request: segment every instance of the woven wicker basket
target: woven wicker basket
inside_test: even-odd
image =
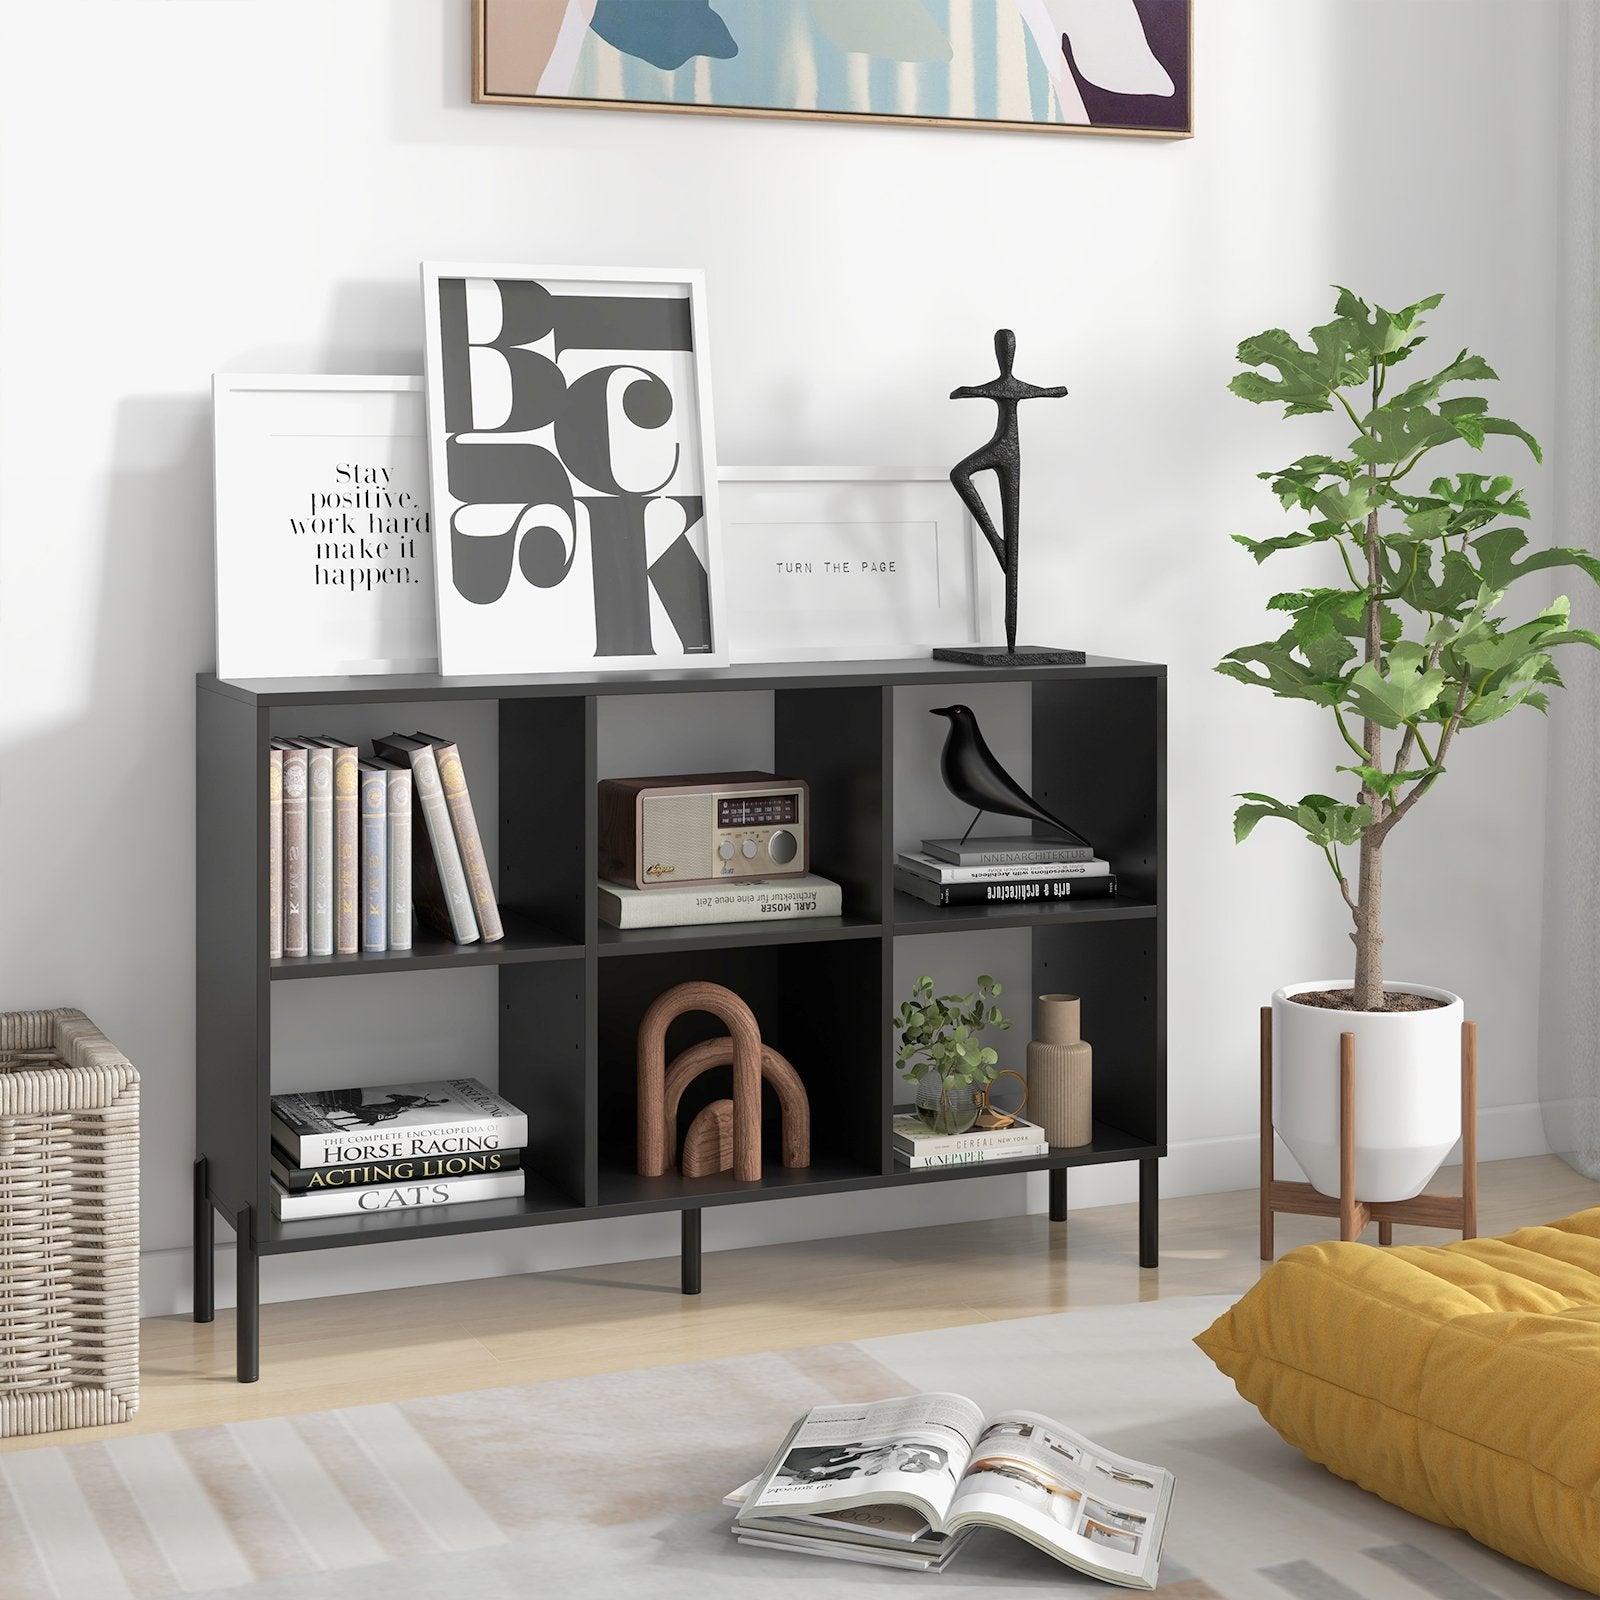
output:
[[[0,1437],[126,1421],[138,1405],[138,1074],[129,1062],[79,1010],[0,1013]]]

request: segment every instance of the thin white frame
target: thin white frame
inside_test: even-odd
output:
[[[799,486],[833,484],[865,484],[876,485],[945,483],[949,490],[948,521],[960,527],[965,543],[964,598],[959,605],[960,628],[941,633],[939,616],[929,617],[929,628],[937,634],[920,643],[876,648],[862,659],[914,659],[929,655],[935,646],[992,643],[1000,624],[1001,574],[972,517],[949,484],[946,470],[936,467],[860,466],[723,466],[718,474],[725,483],[790,484]],[[731,658],[738,663],[847,660],[836,646],[810,646],[798,643],[764,646],[758,655],[734,651]],[[730,615],[739,602],[731,587],[726,597]],[[805,612],[795,612],[797,631],[804,628]],[[827,521],[821,517],[804,520]]]
[[[681,656],[585,656],[534,662],[512,673],[532,675],[580,671],[603,673],[657,669],[696,671],[728,666],[711,372],[708,340],[704,273],[700,269],[562,266],[428,261],[421,262],[428,459],[433,508],[436,611],[441,675],[479,674],[477,667],[451,667],[443,647],[448,518],[440,519],[439,507],[447,501],[438,491],[445,478],[443,407],[438,285],[442,279],[491,278],[529,279],[550,286],[566,283],[679,285],[688,288],[697,404],[698,453],[704,510],[711,651]]]
[[[230,540],[235,500],[259,468],[250,451],[264,435],[240,413],[243,397],[256,394],[303,395],[314,414],[315,400],[334,394],[415,394],[424,414],[421,441],[425,456],[427,443],[422,378],[412,375],[370,374],[217,374],[212,379],[215,641],[217,676],[231,679],[306,676],[364,676],[435,671],[437,665],[436,628],[432,589],[410,598],[427,611],[429,650],[424,656],[340,658],[335,662],[306,661],[292,670],[257,670],[247,649],[224,647],[231,629],[237,642],[240,622],[254,623],[253,632],[261,632],[260,597],[248,589],[248,573],[238,573],[237,548]],[[310,414],[306,433],[342,437],[340,429],[323,427],[321,417]],[[279,636],[294,637],[290,620],[275,616],[266,622]],[[424,496],[432,540],[431,486],[426,481],[418,487]],[[431,553],[425,565],[431,581],[436,583],[436,562]],[[404,597],[407,591],[397,590],[389,599]],[[297,647],[285,645],[285,654]]]

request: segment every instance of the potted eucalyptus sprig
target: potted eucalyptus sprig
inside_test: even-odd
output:
[[[1542,461],[1537,440],[1468,387],[1497,379],[1485,360],[1464,350],[1436,372],[1403,386],[1392,375],[1426,341],[1419,329],[1440,294],[1391,313],[1340,289],[1331,322],[1311,329],[1307,344],[1275,328],[1241,342],[1232,392],[1251,402],[1282,404],[1285,417],[1333,412],[1352,434],[1341,453],[1303,455],[1287,467],[1262,473],[1284,508],[1299,513],[1295,530],[1263,539],[1234,535],[1258,562],[1303,548],[1322,558],[1317,581],[1268,599],[1289,626],[1274,639],[1229,652],[1216,669],[1241,682],[1324,708],[1344,749],[1344,797],[1312,792],[1293,802],[1246,792],[1234,820],[1240,842],[1265,818],[1289,821],[1323,856],[1352,922],[1354,978],[1288,985],[1273,994],[1276,1127],[1318,1190],[1338,1194],[1338,1034],[1356,1033],[1357,1195],[1372,1201],[1405,1199],[1420,1191],[1461,1132],[1457,1070],[1462,1001],[1448,990],[1384,980],[1383,861],[1390,836],[1435,789],[1457,738],[1523,707],[1545,710],[1548,690],[1562,685],[1552,654],[1566,644],[1600,645],[1594,632],[1570,625],[1568,600],[1560,597],[1520,622],[1499,615],[1509,588],[1531,573],[1571,566],[1600,583],[1600,560],[1578,548],[1526,550],[1528,507],[1511,477],[1470,472],[1435,475],[1434,452],[1509,435]],[[1355,851],[1353,875],[1342,852]]]
[[[978,976],[974,993],[936,995],[932,977],[918,977],[910,998],[903,1002],[893,1020],[901,1035],[895,1061],[905,1078],[916,1086],[916,1103],[922,1118],[936,1134],[955,1134],[967,1131],[978,1117],[976,1091],[999,1074],[997,1050],[980,1042],[980,1035],[988,1028],[1005,1031],[1013,1025],[994,1002],[1002,987],[988,974]]]

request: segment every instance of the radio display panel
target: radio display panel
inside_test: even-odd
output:
[[[798,796],[789,794],[717,797],[717,827],[728,828],[792,825],[798,822]]]

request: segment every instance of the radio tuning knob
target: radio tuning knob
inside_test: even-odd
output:
[[[780,865],[786,865],[795,859],[797,852],[797,845],[794,835],[786,829],[779,829],[770,836],[768,842],[769,855],[774,862]]]
[[[754,859],[758,853],[758,846],[755,840],[746,838],[743,842],[742,847],[742,852],[746,859]]]
[[[731,860],[735,853],[735,848],[731,840],[723,840],[718,847],[718,853],[722,860]]]

